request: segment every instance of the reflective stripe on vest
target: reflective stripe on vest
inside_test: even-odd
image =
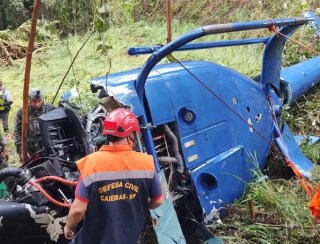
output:
[[[4,91],[0,91],[0,111],[2,111],[6,108],[4,106],[5,100]]]

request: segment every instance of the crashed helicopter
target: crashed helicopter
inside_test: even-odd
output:
[[[313,164],[303,155],[287,125],[280,125],[283,105],[292,103],[320,81],[320,56],[283,69],[281,63],[282,52],[288,37],[304,24],[311,23],[315,29],[319,31],[319,19],[312,13],[308,13],[303,17],[210,25],[193,30],[164,46],[134,47],[128,50],[129,55],[152,54],[141,68],[112,74],[94,79],[90,81],[93,93],[100,90],[99,96],[104,97],[104,102],[100,104],[85,117],[80,116],[75,107],[64,101],[60,103],[59,108],[41,116],[39,122],[44,148],[39,158],[32,158],[21,168],[6,168],[0,171],[0,181],[11,179],[12,184],[9,196],[0,201],[0,243],[67,243],[63,235],[63,227],[66,221],[69,207],[74,198],[74,189],[78,176],[75,161],[95,150],[105,141],[100,134],[105,114],[117,107],[131,108],[138,117],[142,131],[141,138],[137,136],[137,150],[146,152],[153,155],[162,185],[165,201],[159,208],[151,211],[152,222],[159,243],[186,243],[185,232],[182,221],[187,213],[186,206],[201,223],[207,224],[218,219],[227,207],[244,193],[246,183],[252,179],[252,171],[257,167],[264,168],[273,140],[277,144],[281,152],[290,159],[305,177],[310,177]],[[265,44],[261,75],[255,79],[247,77],[227,67],[204,61],[192,61],[157,64],[174,51],[179,51],[256,44]],[[281,35],[272,35],[264,37],[236,40],[189,43],[201,37],[222,33],[259,29],[277,27]]]

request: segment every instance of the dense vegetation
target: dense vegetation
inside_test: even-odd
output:
[[[66,89],[77,86],[80,92],[83,110],[88,111],[95,100],[90,93],[87,80],[105,74],[138,67],[143,64],[147,56],[128,57],[127,48],[131,46],[166,44],[165,0],[133,0],[129,1],[105,0],[94,1],[78,0],[69,0],[53,1],[43,0],[37,30],[37,44],[33,56],[31,78],[31,86],[45,89],[48,102],[52,100],[74,57],[79,54],[59,93],[60,97]],[[307,196],[295,178],[285,177],[278,172],[289,171],[276,151],[271,153],[268,170],[269,180],[263,177],[266,172],[255,171],[256,182],[248,184],[248,193],[230,208],[229,213],[221,222],[211,226],[210,229],[227,243],[318,243],[320,231],[313,223],[309,215]],[[299,16],[308,9],[317,10],[320,16],[320,2],[316,0],[312,1],[294,0],[281,0],[276,3],[270,0],[253,1],[247,0],[197,0],[189,1],[177,0],[172,2],[173,24],[173,34],[174,38],[201,25],[216,23],[243,21],[281,17]],[[17,108],[21,106],[25,63],[24,59],[28,38],[33,0],[0,0],[0,30],[0,48],[1,60],[0,76],[14,97],[14,104],[10,116],[10,129],[13,130],[13,119]],[[253,78],[260,73],[263,47],[258,45],[249,47],[223,48],[203,51],[174,53],[175,57],[180,60],[204,59],[217,62],[233,68]],[[320,135],[320,90],[317,86],[309,94],[298,101],[294,107],[285,110],[285,119],[296,133]],[[284,52],[283,63],[284,67],[315,55],[309,51],[288,42]],[[308,26],[292,37],[320,51],[319,40],[314,37]],[[302,146],[304,151],[313,162],[320,163],[320,143],[310,146],[306,141]],[[247,33],[219,35],[216,39],[243,38]],[[14,152],[14,147],[12,139],[10,145],[11,154],[10,164],[19,164],[17,156]],[[317,166],[311,182],[314,186],[320,181]],[[270,35],[267,30],[259,32],[253,32],[249,35]],[[255,209],[256,218],[252,220],[249,205]]]

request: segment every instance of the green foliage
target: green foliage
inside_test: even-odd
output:
[[[97,16],[95,20],[95,29],[99,32],[101,33],[106,31],[107,29],[107,25],[103,18],[102,18],[99,16]]]
[[[78,33],[82,34],[95,26],[99,32],[104,31],[112,25],[118,27],[131,24],[138,20],[158,22],[166,22],[166,1],[162,0],[153,0],[149,1],[143,0],[82,0],[45,0],[41,2],[40,17],[49,22],[57,21],[56,28],[63,37],[70,33]],[[247,21],[255,19],[267,19],[282,16],[288,17],[301,15],[305,11],[311,9],[316,9],[320,7],[319,1],[311,1],[293,0],[295,1],[284,0],[276,4],[270,0],[255,1],[245,0],[218,0],[214,1],[206,0],[194,0],[190,1],[178,0],[171,3],[172,16],[173,20],[181,22],[195,22],[197,26],[201,25],[225,22]],[[8,23],[8,27],[14,29],[31,18],[31,13],[33,1],[7,0],[1,0],[5,2],[3,6]]]
[[[5,40],[10,40],[12,37],[12,31],[8,30],[3,30],[5,31],[0,31],[0,39]]]
[[[110,49],[112,49],[112,46],[111,46],[106,43],[100,42],[97,47],[97,51],[101,53],[103,55],[108,53],[106,52]]]
[[[309,26],[304,26],[291,37],[292,41],[289,40],[286,44],[286,45],[283,52],[283,60],[282,64],[283,66],[287,66],[295,64],[308,59],[312,57],[317,55],[317,52],[320,53],[320,45],[319,38],[315,37],[314,33],[312,31]],[[298,42],[299,44],[296,43]]]
[[[51,22],[43,21],[39,20],[37,25],[36,40],[38,42],[44,42],[52,40],[57,38],[57,32],[55,28],[55,26],[58,22],[57,21]],[[14,37],[18,40],[22,40],[27,42],[29,40],[29,36],[31,27],[31,21],[27,21],[24,23],[15,30],[13,32]]]
[[[301,147],[306,156],[312,161],[319,165],[320,165],[320,143],[317,143],[313,145],[310,145],[308,140],[305,140]],[[319,179],[320,181],[320,177],[318,176],[317,176]]]
[[[304,11],[312,9],[314,10],[320,7],[320,2],[315,0],[311,1],[295,0],[294,1],[286,0],[276,2],[269,0],[254,1],[250,0],[217,0],[213,1],[207,0],[187,1],[181,0],[177,0],[171,2],[172,16],[174,20],[197,23],[197,25],[232,22],[245,21],[256,19],[266,19],[280,17],[300,16]],[[140,19],[148,19],[149,21],[162,22],[166,20],[165,1],[163,0],[158,0],[146,1],[140,0],[138,5],[140,12]]]
[[[317,239],[319,235],[317,228],[312,222],[307,209],[308,201],[298,182],[294,180],[285,181],[281,180],[265,181],[263,180],[258,182],[250,183],[248,193],[231,207],[231,213],[223,219],[223,223],[215,227],[214,233],[225,241],[225,243],[287,243],[317,243]],[[252,202],[253,210],[255,213],[255,220],[252,220],[252,216],[249,210],[249,202]],[[229,229],[229,233],[225,235],[226,229]]]
[[[320,103],[319,105],[320,93],[318,87],[313,88],[315,89],[310,90],[308,94],[300,98],[294,103],[291,106],[290,111],[289,108],[286,109],[283,117],[284,121],[288,124],[293,131],[298,134],[309,135],[319,135],[320,127]],[[319,162],[319,158],[315,161]]]
[[[88,80],[98,76],[139,67],[145,62],[148,56],[128,56],[127,48],[131,46],[166,44],[165,8],[163,0],[141,1],[96,1],[74,0],[50,1],[43,1],[41,19],[38,23],[37,41],[44,44],[42,52],[33,53],[30,87],[39,87],[45,89],[47,100],[51,102],[73,58],[77,53],[92,29],[97,30],[79,54],[57,97],[59,99],[66,90],[76,87],[81,96],[73,100],[81,109],[84,114],[96,104],[97,98],[89,92]],[[258,170],[254,172],[257,181],[248,185],[248,193],[232,206],[230,214],[223,218],[223,223],[212,230],[227,243],[318,243],[320,232],[312,222],[307,208],[308,200],[299,183],[293,179],[288,181],[278,180],[263,181],[263,173]],[[212,1],[206,0],[192,1],[172,0],[173,20],[173,39],[203,24],[242,21],[257,19],[301,15],[301,11],[307,8],[302,1],[283,1],[276,4],[270,0],[259,1],[239,0],[222,0]],[[176,52],[171,55],[179,60],[195,60],[199,59],[213,61],[235,69],[242,73],[253,77],[260,73],[264,45],[252,45],[229,48],[219,48],[194,52]],[[284,113],[285,120],[296,133],[319,135],[320,127],[319,87],[318,87]],[[24,76],[24,60],[16,60],[13,66],[0,66],[0,76],[14,97],[14,102],[10,116],[10,129],[13,129],[13,120],[17,110],[22,104],[22,96]],[[23,21],[19,19],[10,26],[20,27],[15,31],[0,31],[0,39],[27,41],[30,25],[28,11],[21,5],[10,5],[20,16],[23,11],[27,17]],[[308,58],[313,54],[289,42],[284,49],[283,65],[287,66]],[[268,31],[254,32],[219,35],[212,37],[205,37],[201,41],[237,39],[253,36],[270,36]],[[320,163],[320,143],[310,146],[304,142],[302,149],[312,161]],[[319,50],[318,42],[307,27],[302,34],[304,43]],[[14,143],[10,140],[9,145],[13,155],[10,160],[10,164],[18,164],[17,157],[14,152]],[[248,205],[252,200],[257,216],[256,222],[252,221]],[[140,10],[140,21],[134,24],[134,10]],[[315,167],[315,179],[311,179],[314,186],[319,179],[318,167]],[[320,7],[319,1],[309,1],[309,6]],[[292,37],[299,41],[301,32]],[[61,40],[57,36],[58,34],[69,37]],[[170,62],[175,60],[169,57]],[[13,1],[18,4],[19,0]]]

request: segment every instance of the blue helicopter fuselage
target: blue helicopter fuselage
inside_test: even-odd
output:
[[[181,147],[182,154],[186,169],[190,172],[202,206],[207,214],[215,207],[230,203],[242,195],[247,182],[251,179],[252,175],[251,169],[263,168],[272,140],[274,132],[271,109],[261,84],[229,68],[213,63],[201,61],[183,62],[183,66],[177,63],[158,65],[151,72],[147,80],[145,90],[147,105],[153,127],[173,122],[177,124],[179,133],[178,137]],[[137,116],[141,116],[141,108],[135,88],[135,81],[140,69],[112,74],[107,77],[107,90],[117,101],[133,108]],[[101,77],[91,82],[105,84],[106,77]],[[274,95],[275,104],[281,103]],[[189,71],[196,75],[197,79],[190,75]],[[259,134],[253,131],[257,130]]]
[[[303,176],[310,177],[312,162],[303,155],[287,125],[280,126],[282,122],[281,118],[282,106],[291,103],[304,94],[320,80],[319,64],[319,56],[294,67],[281,69],[282,52],[286,41],[297,29],[315,18],[299,17],[295,18],[255,21],[205,26],[192,31],[163,46],[135,47],[130,48],[128,54],[133,55],[151,53],[150,57],[141,68],[129,71],[121,72],[94,79],[91,83],[101,87],[118,102],[132,109],[139,118],[146,151],[154,157],[155,163],[162,185],[166,202],[158,209],[150,212],[158,224],[155,227],[159,243],[185,243],[173,202],[179,198],[169,192],[178,190],[180,197],[188,195],[192,191],[199,201],[204,223],[217,219],[224,208],[244,194],[247,183],[254,177],[254,172],[263,168],[274,140],[283,156],[294,164]],[[254,80],[222,65],[203,61],[194,61],[158,64],[163,59],[175,51],[255,44],[265,44],[260,77]],[[203,36],[229,32],[268,28],[269,30],[280,27],[278,34],[263,38],[256,38],[190,43]],[[189,188],[184,188],[185,175],[190,176]],[[172,167],[167,165],[176,162],[176,172],[172,172]],[[156,142],[160,136],[164,138],[163,144]]]

